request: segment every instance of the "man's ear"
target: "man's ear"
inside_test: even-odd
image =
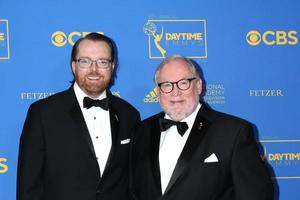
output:
[[[202,89],[203,85],[202,80],[200,79],[198,79],[196,83],[197,90],[199,95],[201,95],[203,88]]]
[[[112,66],[112,71],[114,71],[115,67],[115,63],[113,61]]]
[[[154,89],[154,91],[158,99],[158,102],[160,97],[161,92],[158,86],[157,85]]]
[[[72,70],[73,74],[75,74],[76,62],[74,61],[72,61],[71,66],[72,66]]]

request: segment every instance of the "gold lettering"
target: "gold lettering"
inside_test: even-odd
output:
[[[180,40],[186,41],[187,39],[187,41],[194,40],[202,40],[202,33],[166,33],[165,35],[165,39],[168,40],[173,40],[177,41]]]
[[[74,42],[73,38],[76,34],[78,37],[81,37],[81,33],[77,32],[73,32],[69,34],[68,38],[68,42],[73,46],[75,42]]]
[[[296,36],[297,32],[295,31],[289,31],[288,34],[288,38],[292,39],[289,41],[288,40],[288,44],[292,45],[296,45],[298,42],[298,38]]]
[[[1,33],[0,31],[0,41],[4,41],[4,33]]]
[[[262,40],[263,40],[265,44],[270,45],[274,45],[275,44],[275,40],[272,40],[268,41],[267,39],[268,35],[274,36],[276,34],[272,31],[266,31],[262,36]]]
[[[277,31],[276,34],[276,39],[277,45],[283,45],[287,44],[287,33],[283,31]]]
[[[4,164],[6,161],[7,163],[7,159],[5,158],[0,158],[0,173],[6,173],[8,170],[8,165]]]
[[[276,160],[278,161],[285,160],[287,161],[300,160],[300,153],[275,153],[273,154],[268,154],[268,159],[271,161],[276,161]]]

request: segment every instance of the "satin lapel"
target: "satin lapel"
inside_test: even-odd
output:
[[[174,184],[176,181],[184,171],[189,164],[193,156],[200,144],[202,139],[210,125],[210,121],[203,117],[201,111],[202,113],[202,108],[201,108],[198,113],[196,118],[189,136],[181,154],[180,155],[167,187],[165,191],[166,194]]]
[[[164,114],[162,113],[158,115],[160,117],[155,118],[154,122],[152,123],[150,131],[151,137],[150,152],[151,150],[151,161],[152,169],[154,177],[155,182],[159,192],[161,196],[161,179],[160,175],[159,156],[160,137],[161,134],[160,133],[159,118],[163,117]]]
[[[78,103],[74,92],[73,89],[70,89],[70,98],[71,100],[69,104],[73,105],[70,108],[69,113],[71,117],[74,121],[74,124],[77,126],[80,133],[84,138],[88,145],[91,152],[96,159],[96,156],[93,145],[92,140],[88,131],[87,124],[86,126],[85,120],[79,105]]]
[[[119,120],[120,120],[114,107],[110,104],[109,105],[109,113],[110,117],[111,129],[112,145],[110,151],[106,164],[105,168],[103,172],[103,176],[107,173],[107,169],[108,170],[112,160],[114,156],[115,148],[118,144],[119,141],[117,139],[119,128]]]

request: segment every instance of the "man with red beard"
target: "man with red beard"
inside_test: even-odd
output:
[[[160,104],[164,112],[159,113],[144,120],[138,129],[133,141],[131,177],[131,192],[133,199],[138,200],[254,200],[273,200],[273,185],[265,165],[260,158],[257,146],[250,123],[242,119],[212,110],[207,104],[200,100],[204,86],[202,74],[195,64],[189,59],[179,56],[172,56],[165,59],[156,70],[154,79]]]
[[[116,67],[116,56],[114,42],[106,36],[96,33],[90,33],[85,37],[78,40],[73,47],[71,57],[71,66],[75,81],[69,89],[34,103],[30,106],[20,140],[17,182],[17,200],[102,200],[129,199],[128,185],[129,181],[129,151],[132,134],[140,120],[140,116],[137,110],[127,102],[111,94],[108,88],[111,84]]]

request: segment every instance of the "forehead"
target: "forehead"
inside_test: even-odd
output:
[[[87,40],[88,39],[84,40],[78,45],[78,50],[77,54],[83,56],[87,56],[100,55],[98,54],[105,56],[110,56],[111,52],[110,46],[105,42],[103,41],[97,41]]]
[[[160,81],[175,81],[179,80],[183,78],[189,78],[193,75],[192,72],[191,68],[188,63],[187,63],[183,60],[177,59],[179,60],[174,60],[167,63],[162,67],[160,72],[159,77]]]

